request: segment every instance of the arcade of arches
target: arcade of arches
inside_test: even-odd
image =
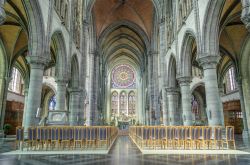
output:
[[[235,133],[248,137],[250,132],[250,43],[249,35],[250,27],[250,0],[244,0],[133,0],[32,0],[0,0],[0,129],[9,124],[13,127],[7,134],[15,134],[15,127],[22,126],[26,129],[30,126],[47,125],[114,125],[126,130],[130,125],[207,125],[211,126],[220,125],[224,126],[231,125],[235,126]]]

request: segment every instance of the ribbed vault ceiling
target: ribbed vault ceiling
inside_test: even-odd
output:
[[[92,11],[95,28],[99,43],[99,47],[104,61],[104,65],[108,67],[105,69],[111,69],[115,64],[122,63],[128,63],[132,65],[136,68],[143,66],[145,61],[145,56],[147,48],[146,46],[151,35],[153,18],[153,12],[154,6],[151,0],[96,0]]]
[[[8,64],[13,67],[13,64],[20,69],[21,73],[27,72],[28,71],[28,67],[26,63],[25,56],[27,52],[28,38],[28,25],[27,16],[25,10],[25,9],[21,0],[7,0],[4,6],[5,11],[7,16],[5,22],[1,27],[0,32],[1,39],[5,48],[5,51],[7,56]]]
[[[152,27],[153,7],[151,0],[96,0],[93,10],[94,18],[96,23],[96,27],[97,35],[99,36],[106,27],[107,27],[114,22],[116,22],[122,20],[128,20],[132,22],[137,24],[146,32],[148,36],[150,36]]]

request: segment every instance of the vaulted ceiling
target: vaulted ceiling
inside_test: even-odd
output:
[[[123,20],[127,20],[132,22],[138,25],[142,29],[146,32],[146,33],[150,38],[152,27],[153,9],[153,5],[151,1],[152,0],[96,0],[93,10],[96,27],[97,35],[99,36],[103,31],[106,28],[111,24],[115,22]]]
[[[143,66],[144,61],[144,56],[146,49],[146,43],[150,38],[153,25],[153,16],[154,6],[151,0],[96,0],[92,11],[95,28],[101,51],[102,56],[104,59],[105,65],[110,69],[117,63],[122,63],[126,62],[131,64],[131,62],[139,67]],[[115,26],[114,28],[111,26]]]
[[[5,22],[1,27],[0,29],[0,33],[1,39],[5,48],[6,56],[8,61],[8,65],[13,66],[13,63],[15,63],[15,66],[18,67],[20,71],[24,74],[24,72],[28,71],[28,68],[26,60],[24,57],[25,56],[27,52],[28,38],[28,27],[27,16],[25,10],[25,9],[21,0],[7,0],[7,3],[5,3],[4,7],[7,16]]]
[[[232,65],[233,64],[237,64],[240,60],[241,52],[248,32],[240,17],[241,17],[242,3],[238,0],[229,0],[225,2],[220,19],[220,33],[219,40],[221,56],[222,56],[220,63],[218,72],[222,75],[227,71],[228,67]],[[237,67],[236,70],[238,69]]]

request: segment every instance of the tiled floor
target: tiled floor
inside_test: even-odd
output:
[[[68,164],[75,165],[96,164],[105,165],[153,165],[157,164],[174,165],[199,165],[203,164],[208,165],[234,165],[238,164],[241,165],[245,165],[250,164],[250,159],[249,155],[142,155],[135,145],[130,140],[127,136],[120,136],[116,141],[109,154],[107,155],[20,155],[10,156],[0,155],[0,165],[50,165],[48,164],[57,165],[64,165]],[[0,153],[11,151],[15,149],[15,144],[13,140],[4,140],[0,145]],[[238,149],[250,152],[250,148],[248,144],[244,144],[241,138],[237,138],[237,149]]]

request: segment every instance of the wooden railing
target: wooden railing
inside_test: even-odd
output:
[[[129,128],[129,135],[132,140],[142,149],[229,149],[232,143],[234,149],[236,149],[234,135],[234,126],[228,126],[225,128],[218,126],[219,127],[199,126],[134,126]],[[226,144],[226,147],[223,145]]]
[[[109,149],[112,144],[115,140],[118,134],[118,130],[116,127],[106,126],[52,126],[46,127],[28,127],[28,134],[27,138],[24,138],[24,129],[21,127],[17,127],[16,132],[16,140],[17,148],[21,149],[25,148],[28,150],[61,150],[74,149],[72,150],[81,149]]]

